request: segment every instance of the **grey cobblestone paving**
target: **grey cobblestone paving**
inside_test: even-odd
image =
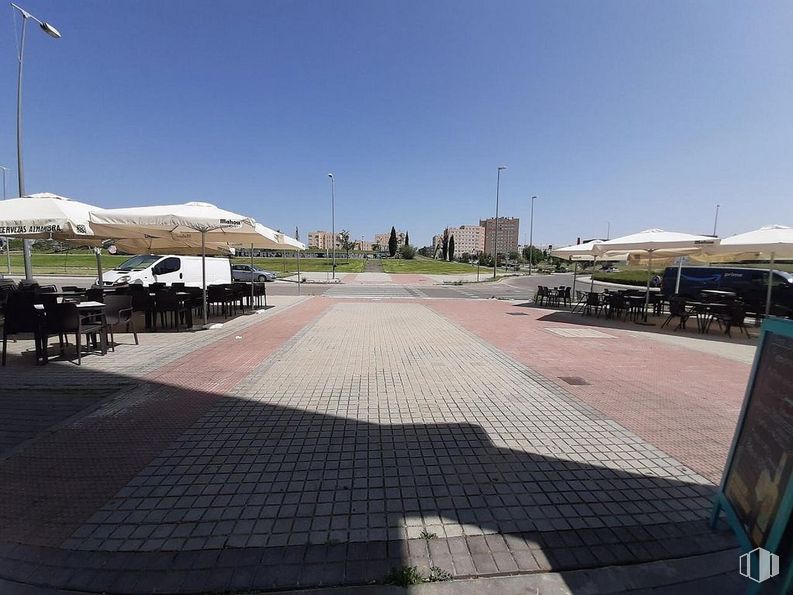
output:
[[[723,537],[710,537],[704,527],[713,486],[685,466],[564,392],[561,388],[419,304],[344,303],[335,306],[266,361],[127,485],[63,545],[70,548],[111,552],[191,551],[228,548],[277,548],[307,562],[308,551],[325,563],[333,547],[347,547],[341,566],[349,579],[355,556],[393,561],[407,558],[452,569],[459,576],[534,570],[555,566],[578,567],[719,549],[729,544]],[[397,558],[388,553],[390,543],[404,544]]]

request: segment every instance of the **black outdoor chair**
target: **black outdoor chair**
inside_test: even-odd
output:
[[[728,303],[723,310],[716,311],[709,322],[706,333],[713,321],[716,321],[721,329],[723,324],[724,333],[731,338],[731,329],[736,327],[743,331],[747,337],[750,337],[747,327],[745,326],[746,308],[742,302],[736,301]]]
[[[662,329],[667,326],[674,318],[680,318],[675,329],[686,329],[686,322],[691,315],[686,308],[686,300],[680,296],[674,295],[669,298],[669,315],[661,326]]]
[[[207,287],[207,300],[208,314],[210,314],[213,308],[216,314],[219,308],[224,317],[227,318],[230,310],[231,303],[233,300],[233,295],[227,290],[225,285],[211,285]]]
[[[75,342],[77,361],[78,365],[81,365],[82,347],[82,340],[81,338],[84,334],[86,338],[86,345],[94,344],[95,349],[97,345],[96,336],[100,334],[102,345],[102,353],[105,354],[105,322],[101,319],[98,320],[94,318],[90,319],[79,311],[77,302],[64,302],[58,305],[60,328],[64,336],[72,332],[75,336]]]
[[[170,315],[171,327],[178,329],[181,321],[186,318],[188,305],[177,297],[174,292],[168,291],[157,291],[155,297],[155,315],[159,314],[161,326],[165,329]]]
[[[117,325],[126,324],[126,333],[132,331],[136,345],[139,345],[133,313],[133,296],[129,295],[109,295],[105,297],[105,318],[107,323],[110,336],[110,347],[114,352],[114,338],[113,327]]]
[[[65,285],[60,288],[64,292],[80,292],[84,289],[77,286],[67,286]]]
[[[85,301],[90,301],[103,302],[104,298],[104,292],[102,287],[90,287],[86,292],[85,297]]]
[[[593,310],[598,318],[602,309],[603,309],[604,301],[600,294],[595,292],[590,292],[587,297],[586,302],[584,306],[583,313],[586,315],[592,315]]]
[[[606,313],[606,318],[618,318],[622,317],[624,319],[627,312],[626,300],[624,295],[619,293],[610,293],[605,297]]]
[[[173,290],[180,291],[184,290],[185,286],[185,282],[173,282],[172,284],[171,282],[171,287]]]
[[[2,359],[2,365],[6,366],[7,346],[7,337],[22,334],[33,334],[35,347],[36,364],[42,357],[46,358],[46,354],[42,356],[43,349],[47,348],[42,342],[46,332],[44,327],[46,315],[43,308],[37,309],[34,302],[34,294],[27,292],[18,292],[9,293],[4,312]]]
[[[571,294],[572,288],[570,287],[560,288],[560,298],[565,306],[567,307],[571,306],[572,302],[572,298]]]
[[[538,286],[534,299],[535,304],[543,305],[548,297],[548,288],[544,286]]]

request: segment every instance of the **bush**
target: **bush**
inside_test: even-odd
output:
[[[405,245],[400,248],[400,256],[404,259],[413,260],[417,252],[415,247],[410,245]]]

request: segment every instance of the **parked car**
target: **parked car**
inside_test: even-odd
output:
[[[768,281],[768,270],[759,268],[719,267],[682,267],[680,281],[679,294],[689,299],[697,299],[702,290],[721,290],[733,292],[745,302],[748,312],[759,313],[765,312]],[[772,284],[772,313],[784,316],[793,316],[793,275],[784,271],[774,270]],[[678,271],[678,267],[666,267],[660,288],[666,300],[675,293],[676,280]]]
[[[148,254],[133,256],[120,265],[104,273],[101,281],[104,286],[131,284],[139,284],[147,286],[153,283],[164,283],[169,286],[174,282],[182,282],[188,287],[202,287],[202,258],[194,256],[185,256]],[[206,257],[206,277],[207,285],[231,283],[231,275],[230,260],[226,257]]]
[[[244,264],[235,264],[231,266],[232,274],[232,279],[235,281],[241,281],[248,282],[252,280],[260,282],[268,281],[275,281],[277,276],[275,272],[259,269],[258,267]]]

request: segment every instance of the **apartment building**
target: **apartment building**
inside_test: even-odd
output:
[[[329,249],[333,247],[333,236],[332,232],[324,231],[313,231],[308,233],[308,246],[311,247],[323,250]],[[339,248],[340,244],[338,240],[338,235],[337,233],[336,243],[336,247]]]
[[[390,231],[386,233],[376,234],[375,237],[374,244],[379,245],[381,250],[387,250],[390,237]],[[397,241],[397,247],[399,248],[405,244],[405,233],[400,231],[396,231]]]
[[[480,226],[484,228],[484,250],[492,256],[496,250],[500,254],[518,251],[519,225],[519,218],[509,217],[499,217],[498,220],[491,218],[480,221]],[[496,229],[498,230],[497,235],[498,246],[493,246],[496,239]]]

